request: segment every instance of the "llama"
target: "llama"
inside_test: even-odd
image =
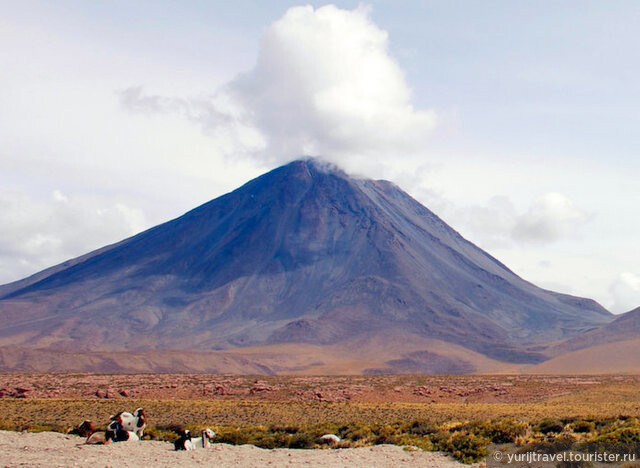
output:
[[[105,443],[109,443],[110,441],[117,442],[132,442],[140,440],[138,436],[135,432],[131,431],[127,431],[122,429],[112,430],[108,429],[105,433],[105,439],[106,439]]]
[[[326,434],[322,436],[321,435],[320,440],[324,443],[326,443],[331,445],[340,442],[341,438],[334,434]]]
[[[144,430],[147,426],[145,413],[143,408],[137,408],[133,414],[128,412],[120,412],[110,418],[112,422],[108,425],[108,430],[113,431],[122,430],[135,433],[140,438],[143,436]]]
[[[92,421],[88,420],[84,420],[80,425],[70,431],[69,430],[69,434],[73,434],[78,435],[82,437],[88,437],[97,431],[94,428]]]
[[[85,420],[78,426],[69,432],[71,434],[75,434],[86,438],[84,443],[92,445],[105,444],[109,443],[111,441],[106,439],[106,433],[103,431],[97,431],[94,427],[93,423],[89,420]]]
[[[194,450],[198,449],[207,448],[210,446],[210,442],[215,438],[215,432],[208,428],[204,430],[203,429],[201,437],[191,438],[190,443],[190,448],[185,448],[185,450]]]
[[[189,430],[185,430],[180,433],[180,437],[174,442],[174,450],[178,451],[179,450],[191,450],[191,435]]]
[[[92,445],[102,445],[107,444],[111,442],[111,439],[107,439],[107,433],[102,431],[97,431],[92,434],[86,439],[85,444]]]

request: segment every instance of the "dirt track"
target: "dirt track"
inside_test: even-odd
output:
[[[0,466],[15,467],[21,466],[38,467],[131,467],[152,466],[156,467],[195,466],[239,467],[278,466],[377,467],[413,466],[447,468],[460,468],[465,466],[440,453],[404,450],[400,447],[388,445],[370,447],[330,450],[298,450],[284,449],[266,450],[247,445],[239,446],[216,444],[205,450],[186,452],[175,452],[168,442],[145,441],[130,443],[120,443],[103,446],[82,445],[83,438],[50,432],[34,433],[0,431]]]

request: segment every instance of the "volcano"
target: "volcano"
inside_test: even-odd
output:
[[[352,178],[337,168],[314,159],[303,159],[279,167],[179,217],[141,233],[0,288],[0,370],[71,370],[148,371],[275,372],[469,372],[492,369],[500,363],[523,365],[544,361],[541,344],[566,339],[613,321],[613,316],[594,301],[548,291],[525,281],[487,253],[463,238],[440,218],[389,181]]]

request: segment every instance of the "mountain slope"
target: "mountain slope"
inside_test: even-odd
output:
[[[172,221],[17,282],[0,287],[0,346],[19,346],[23,348],[112,351],[162,349],[220,350],[246,346],[303,343],[323,346],[385,335],[423,337],[460,345],[494,359],[513,362],[538,362],[545,357],[527,348],[531,345],[566,338],[611,321],[613,316],[593,301],[550,292],[524,281],[491,256],[467,241],[431,212],[390,182],[352,179],[339,170],[313,160],[299,160],[276,169]]]
[[[526,373],[549,374],[612,374],[617,373],[640,374],[640,338],[631,339],[615,341],[583,348],[561,354],[549,360],[528,368]]]
[[[555,356],[580,350],[608,345],[615,345],[618,343],[636,340],[640,340],[640,307],[615,317],[613,321],[600,327],[587,331],[558,343],[556,343],[546,349],[546,353],[550,355]]]

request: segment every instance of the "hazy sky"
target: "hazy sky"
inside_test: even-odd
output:
[[[472,241],[487,250],[526,279],[546,288],[594,298],[616,313],[640,306],[640,130],[640,1],[384,1],[299,4],[287,1],[65,1],[49,2],[0,0],[0,283],[9,282],[170,219],[302,154],[320,155],[359,175],[393,180]]]

